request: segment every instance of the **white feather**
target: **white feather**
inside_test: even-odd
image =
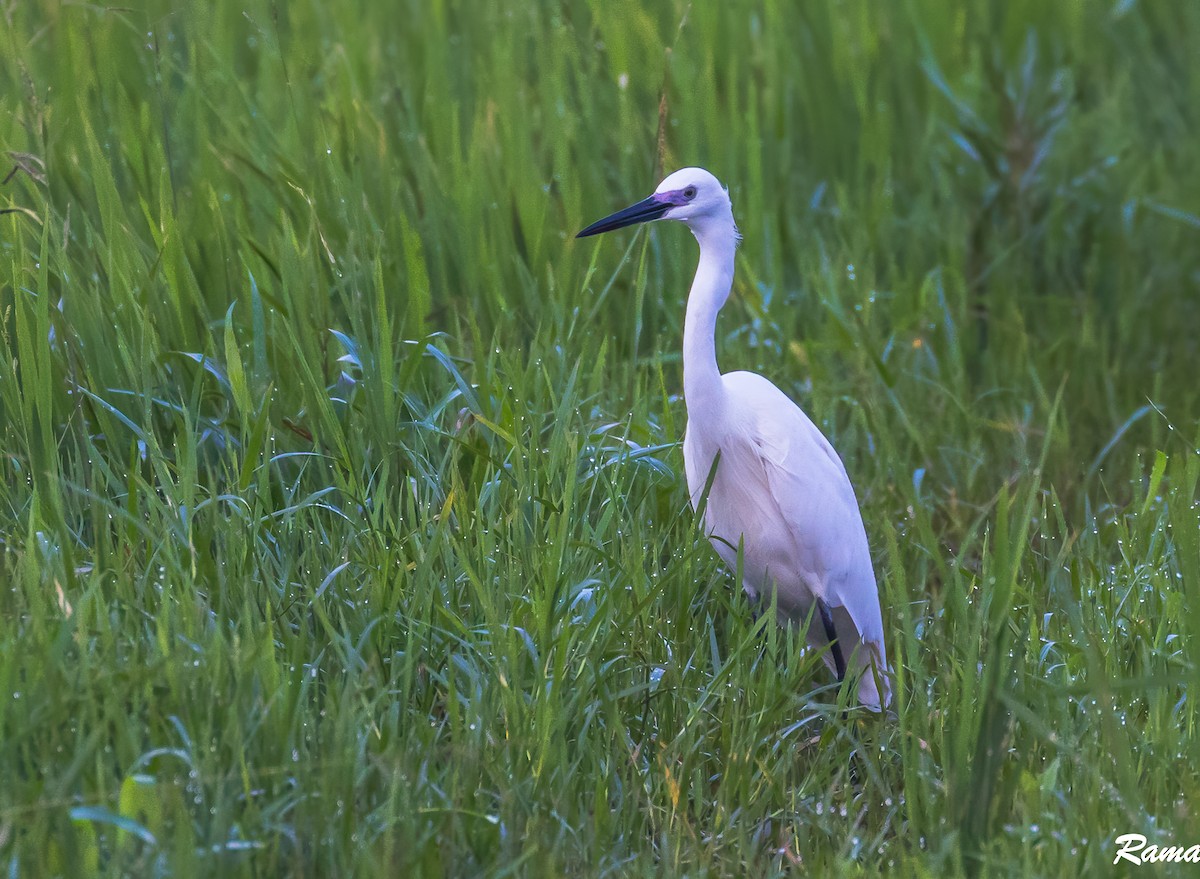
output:
[[[705,526],[719,555],[732,570],[736,570],[739,541],[742,548],[743,585],[748,595],[769,600],[774,587],[780,612],[797,623],[812,614],[814,597],[823,600],[833,611],[834,624],[849,667],[862,670],[858,699],[876,709],[882,704],[871,665],[880,671],[884,706],[890,701],[882,622],[869,547],[854,491],[840,457],[804,412],[767,379],[746,371],[722,375],[727,405],[700,418],[705,430],[697,432],[695,413],[684,440],[685,468],[693,505],[699,507],[717,453],[721,453],[705,505]],[[828,643],[818,616],[808,628],[809,643],[823,650]],[[834,669],[833,657],[826,652],[825,663]]]

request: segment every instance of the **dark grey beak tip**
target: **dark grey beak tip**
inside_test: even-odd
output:
[[[599,234],[635,224],[659,219],[672,205],[660,202],[652,196],[600,220],[588,226],[575,235],[577,239]]]

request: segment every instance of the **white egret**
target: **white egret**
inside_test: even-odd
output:
[[[867,538],[853,488],[841,459],[823,434],[789,397],[763,376],[744,371],[720,373],[715,352],[716,318],[731,292],[738,235],[727,191],[710,172],[693,166],[670,174],[651,196],[582,230],[576,237],[586,237],[641,222],[665,219],[685,222],[700,244],[699,264],[687,301],[683,339],[683,382],[688,421],[682,449],[692,505],[698,509],[708,487],[704,523],[716,552],[736,572],[740,545],[742,554],[743,588],[752,600],[771,601],[772,589],[783,620],[810,621],[807,638],[812,647],[825,650],[824,660],[840,681],[858,678],[858,700],[876,711],[889,703],[891,696],[879,599]]]

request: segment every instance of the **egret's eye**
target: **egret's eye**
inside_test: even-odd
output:
[[[694,199],[697,194],[697,190],[695,186],[687,186],[683,191],[683,195],[689,200]]]

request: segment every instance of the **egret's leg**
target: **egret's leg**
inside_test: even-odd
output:
[[[818,599],[817,603],[825,633],[830,644],[838,680],[841,682],[845,680],[846,668],[844,657],[837,635],[830,609],[824,601]]]
[[[745,598],[750,605],[752,621],[756,622],[764,612],[764,605],[763,596],[753,589],[744,586],[742,591]]]
[[[836,632],[830,608],[824,601],[817,599],[817,604],[827,638],[831,646],[837,676],[840,684],[844,684],[846,673],[846,667],[843,653]],[[859,785],[860,773],[858,767],[858,757],[852,750],[849,763],[849,777],[852,785],[857,789]],[[848,711],[844,708],[841,714],[843,723],[848,722]]]

